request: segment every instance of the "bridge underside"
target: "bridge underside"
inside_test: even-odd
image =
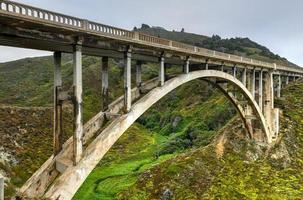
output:
[[[158,87],[158,80],[154,79],[142,85],[141,92],[151,90],[145,96],[140,95],[140,89],[135,87],[132,91],[132,102],[138,99],[127,114],[119,115],[124,106],[122,97],[110,105],[108,110],[98,114],[84,126],[84,145],[97,135],[93,141],[87,147],[83,152],[82,158],[77,165],[73,165],[72,148],[72,137],[67,141],[62,150],[56,157],[51,157],[27,183],[21,190],[22,195],[33,197],[44,197],[54,199],[71,199],[81,185],[89,174],[99,162],[105,154],[126,130],[149,108],[167,94],[181,85],[190,81],[197,79],[203,80],[215,85],[226,95],[238,111],[251,138],[263,143],[267,143],[271,138],[271,131],[256,102],[243,84],[233,76],[221,71],[213,70],[202,70],[191,72],[187,74],[180,75],[165,82],[164,86]],[[112,118],[112,122],[107,126],[103,127],[105,117]],[[57,181],[53,182],[54,178]]]

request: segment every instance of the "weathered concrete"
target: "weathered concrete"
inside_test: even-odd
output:
[[[142,63],[141,61],[137,61],[136,64],[136,86],[139,88],[141,88],[142,82]]]
[[[101,68],[101,72],[102,90],[102,110],[104,111],[108,109],[109,101],[108,80],[108,60],[109,62],[108,57],[102,57],[102,62],[101,60],[102,65]]]
[[[289,83],[289,76],[287,74],[286,79],[286,85],[290,84]]]
[[[233,77],[237,78],[237,66],[235,65],[232,69],[232,71]]]
[[[272,114],[273,116],[274,102],[274,98],[273,79],[273,75],[272,71],[270,71],[264,73],[264,109],[263,107],[264,112],[264,116],[268,124],[270,130],[273,131],[274,127],[273,123],[273,119]]]
[[[255,99],[255,91],[256,85],[255,87],[256,79],[256,70],[257,69],[253,68],[251,76],[251,93],[254,99]]]
[[[262,112],[263,110],[263,71],[262,68],[259,72],[259,77],[258,92],[259,96],[258,94],[258,101],[259,99],[258,103],[261,110]]]
[[[190,61],[189,63],[189,58],[188,58],[184,61],[183,72],[183,73],[188,74],[189,72],[189,67]]]
[[[73,69],[73,73],[74,77],[73,80],[74,96],[73,100],[74,104],[74,137],[73,141],[74,147],[73,152],[74,158],[73,160],[75,165],[79,162],[82,156],[83,146],[82,142],[83,132],[83,122],[82,101],[82,53],[82,49],[81,45],[75,45],[74,48],[73,60],[74,64]]]
[[[63,143],[62,122],[62,102],[58,100],[59,92],[59,91],[62,86],[61,64],[61,52],[55,52],[54,55],[54,122],[53,127],[54,125],[53,132],[53,143],[54,141],[53,147],[53,151],[56,156],[60,151],[61,151]]]
[[[124,62],[124,90],[125,88],[124,97],[124,110],[125,112],[129,112],[131,108],[131,98],[132,100],[131,93],[131,53],[130,48],[126,53],[125,51]]]
[[[281,93],[282,83],[281,76],[279,73],[278,77],[278,81],[277,92],[277,97],[280,98],[281,97]]]
[[[242,71],[242,75],[241,73],[242,77],[241,75],[242,83],[246,88],[247,76],[247,70],[245,67]]]
[[[164,85],[165,79],[165,60],[163,56],[161,56],[160,59],[159,74],[159,85],[162,86]]]
[[[0,200],[4,200],[4,177],[2,177],[1,173],[0,175]]]
[[[192,80],[200,78],[218,78],[227,80],[238,87],[238,88],[243,94],[256,112],[256,116],[260,121],[263,126],[265,137],[269,143],[271,142],[270,133],[267,127],[266,122],[257,104],[253,99],[249,91],[244,87],[242,83],[230,75],[225,73],[213,70],[200,70],[181,75],[175,78],[169,80],[161,87],[156,88],[136,102],[133,106],[130,112],[116,119],[98,135],[96,139],[88,146],[84,153],[83,159],[79,163],[77,166],[73,166],[67,169],[54,183],[49,189],[45,196],[48,198],[61,200],[70,199],[75,193],[89,174],[99,162],[105,154],[124,132],[149,108],[167,94],[181,85]]]

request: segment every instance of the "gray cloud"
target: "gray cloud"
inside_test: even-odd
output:
[[[303,18],[303,2],[300,0],[291,0],[287,1],[275,0],[183,0],[155,0],[151,1],[135,0],[92,0],[88,1],[72,0],[43,0],[23,0],[24,3],[68,14],[127,29],[131,29],[135,26],[139,26],[143,23],[178,30],[184,27],[187,32],[192,32],[210,36],[214,34],[217,34],[223,37],[248,37],[257,42],[270,48],[271,50],[292,61],[303,66],[303,28],[301,21]],[[26,56],[31,55],[31,52],[3,48],[1,46],[0,51],[6,54],[0,54],[0,62],[15,59]],[[39,52],[34,52],[34,55],[39,55]]]

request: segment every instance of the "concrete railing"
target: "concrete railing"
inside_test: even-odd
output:
[[[122,38],[134,43],[138,42],[159,47],[185,52],[190,54],[203,56],[209,58],[219,59],[224,61],[228,61],[238,63],[272,69],[277,69],[294,72],[295,73],[303,73],[303,68],[302,70],[289,67],[283,66],[275,68],[275,63],[269,63],[257,60],[215,51],[178,42],[156,37],[141,33],[118,28],[74,17],[26,5],[11,1],[4,0],[0,0],[0,13],[5,13],[11,15],[29,19],[37,21],[42,22],[59,25],[61,27],[72,28],[86,32],[91,33],[98,34],[101,36],[108,36],[112,38]]]

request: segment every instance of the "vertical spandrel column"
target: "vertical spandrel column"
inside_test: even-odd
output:
[[[279,73],[278,78],[278,82],[277,93],[277,97],[280,98],[281,96],[281,91],[282,83],[281,76]]]
[[[189,62],[190,64],[188,57],[184,62],[183,69],[183,73],[188,74],[189,72]]]
[[[73,147],[74,159],[74,164],[76,165],[80,160],[82,156],[83,148],[83,120],[82,99],[82,46],[80,45],[76,45],[74,46],[73,59],[73,83],[74,95],[73,99],[74,109],[74,132],[73,141],[74,149]]]
[[[136,84],[137,88],[138,88],[140,89],[142,85],[142,61],[137,61],[136,66]]]
[[[108,76],[108,69],[109,67],[108,60],[109,62],[108,57],[102,57],[101,73],[102,83],[102,111],[106,111],[108,108],[109,102],[108,102],[109,100],[108,95],[109,97],[108,85],[109,87]]]
[[[259,106],[262,113],[263,109],[263,70],[262,68],[259,72],[259,92],[258,90],[259,96],[259,100],[258,98],[259,102]]]
[[[131,73],[131,50],[130,48],[125,52],[124,59],[124,110],[127,114],[131,109]]]
[[[255,100],[255,90],[256,76],[256,72],[255,68],[253,68],[251,78],[251,91],[253,99]]]
[[[242,71],[242,80],[241,80],[243,85],[246,87],[246,84],[247,80],[246,82],[247,76],[247,70],[245,67]]]
[[[53,132],[53,149],[54,155],[57,155],[62,149],[63,142],[62,123],[62,101],[59,100],[58,95],[59,97],[59,92],[62,86],[62,80],[61,67],[62,67],[61,63],[61,59],[62,55],[61,52],[54,52],[54,122],[53,127],[54,125]]]
[[[164,56],[161,56],[160,59],[159,75],[159,85],[162,86],[164,85],[165,79],[165,60]]]

